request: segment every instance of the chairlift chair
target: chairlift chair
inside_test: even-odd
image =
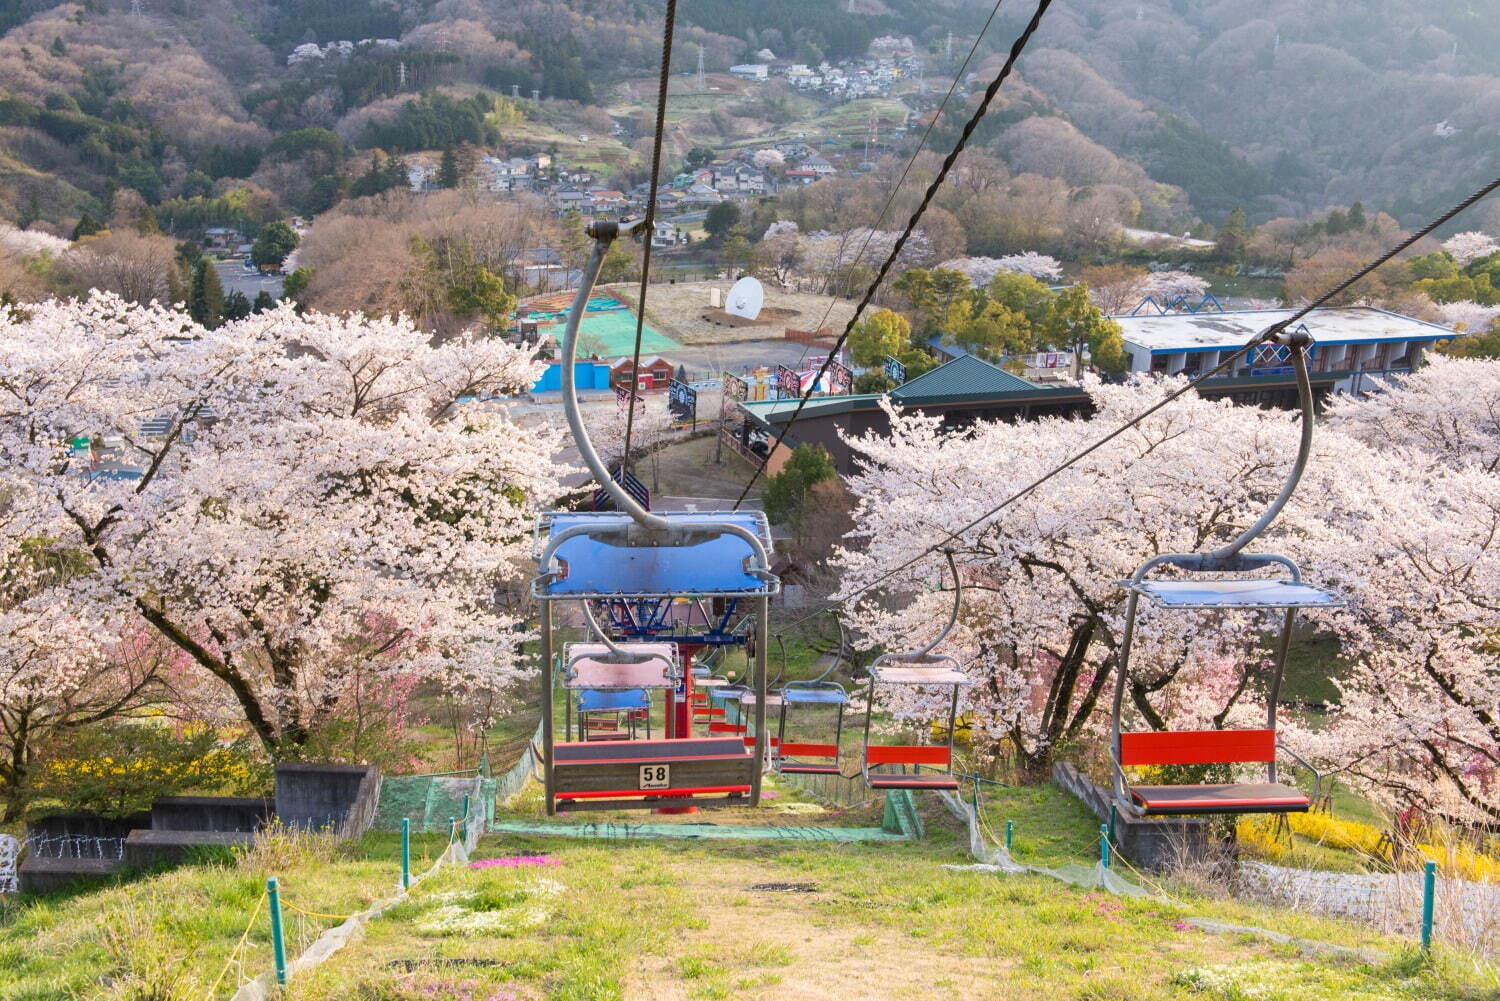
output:
[[[959,784],[953,773],[953,749],[960,689],[972,683],[953,656],[932,653],[954,627],[962,599],[962,585],[952,550],[946,550],[945,554],[954,582],[954,598],[949,620],[938,636],[921,648],[911,652],[880,655],[869,667],[870,680],[861,759],[861,773],[872,790],[955,790]],[[950,690],[946,745],[874,745],[869,738],[878,686]],[[898,766],[900,772],[876,772],[880,766]]]
[[[842,775],[839,762],[844,715],[849,699],[848,694],[842,685],[828,679],[835,672],[842,661],[845,650],[845,633],[835,613],[833,617],[839,633],[839,647],[829,668],[813,680],[785,682],[780,690],[781,700],[776,739],[773,748],[773,766],[778,774]],[[836,712],[832,743],[820,743],[786,740],[786,734],[789,711],[793,706],[808,709],[833,706]]]
[[[541,661],[550,666],[554,641],[553,606],[557,600],[580,601],[614,668],[640,658],[641,652],[617,646],[597,626],[589,602],[662,598],[753,599],[759,651],[753,673],[759,695],[765,693],[764,638],[770,600],[780,586],[770,567],[771,542],[768,522],[761,511],[651,513],[613,480],[589,439],[578,404],[574,375],[579,319],[610,244],[618,236],[639,232],[642,221],[615,222],[596,220],[587,227],[593,243],[562,337],[561,364],[564,411],[578,451],[601,488],[613,499],[615,510],[604,512],[547,511],[537,520],[536,553],[539,571],[532,585],[541,624]],[[681,732],[670,739],[558,743],[553,730],[554,671],[542,671],[542,766],[547,811],[635,807],[758,804],[764,737],[757,737],[757,754],[749,754],[741,738],[697,738]],[[763,706],[757,708],[757,731],[764,733]]]
[[[675,645],[669,643],[623,644],[614,649],[626,653],[629,659],[612,657],[611,647],[601,643],[569,643],[564,648],[563,686],[574,699],[568,708],[577,710],[579,736],[582,741],[635,739],[638,724],[644,722],[650,738],[651,691],[668,689],[676,685],[681,670]]]
[[[1227,546],[1208,554],[1164,554],[1145,561],[1121,586],[1128,592],[1126,618],[1113,697],[1111,754],[1116,808],[1137,817],[1176,815],[1306,812],[1318,796],[1322,778],[1311,765],[1277,740],[1277,705],[1297,610],[1340,607],[1344,602],[1332,592],[1305,583],[1296,564],[1284,555],[1242,553],[1243,548],[1271,523],[1293,493],[1309,458],[1314,422],[1313,402],[1304,349],[1311,342],[1304,328],[1278,334],[1278,342],[1288,346],[1298,382],[1302,424],[1298,455],[1282,490],[1258,520]],[[1124,694],[1141,598],[1163,611],[1198,610],[1272,610],[1284,613],[1267,699],[1266,727],[1260,729],[1156,732],[1127,732],[1122,725]],[[1197,765],[1201,764],[1265,765],[1265,781],[1166,785],[1131,784],[1124,770],[1134,766]],[[1278,780],[1278,748],[1311,772],[1314,781],[1311,795]],[[1151,572],[1163,566],[1177,569],[1180,577],[1152,579]],[[1262,571],[1279,568],[1285,573],[1268,578]]]

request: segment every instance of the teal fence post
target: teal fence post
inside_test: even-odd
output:
[[[1117,841],[1117,805],[1111,802],[1108,826],[1108,837],[1111,842]]]
[[[1421,931],[1421,947],[1424,952],[1430,951],[1434,919],[1435,887],[1435,878],[1436,862],[1429,861],[1425,864],[1424,873],[1423,908]]]
[[[1100,839],[1100,863],[1103,868],[1108,870],[1111,864],[1110,853],[1110,847],[1107,824],[1101,824],[1099,829]]]
[[[1006,820],[1005,842],[1005,846],[1008,852],[1011,850],[1013,837],[1014,825],[1013,820]]]
[[[270,877],[267,881],[267,889],[272,936],[275,977],[278,984],[284,986],[287,982],[286,957],[283,930],[283,921],[277,877]]]
[[[463,842],[467,844],[469,829],[470,807],[470,794],[465,794],[463,800],[463,815],[461,832]]]
[[[401,822],[401,883],[403,890],[409,889],[410,885],[410,818],[403,818]]]

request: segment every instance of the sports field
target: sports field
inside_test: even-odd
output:
[[[636,316],[631,310],[616,310],[604,312],[587,312],[580,325],[580,349],[610,356],[630,355],[633,351],[636,328]],[[646,324],[642,331],[642,354],[660,354],[669,352],[680,347],[679,343]]]
[[[607,356],[629,355],[633,352],[636,329],[636,315],[624,303],[611,295],[601,294],[590,298],[580,325],[580,353]],[[560,295],[549,298],[532,300],[522,314],[527,319],[543,321],[550,333],[561,336],[567,306],[571,305],[571,295]],[[643,354],[661,354],[681,347],[679,343],[646,324],[642,331],[641,350]]]

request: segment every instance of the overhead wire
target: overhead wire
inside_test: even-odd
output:
[[[842,596],[840,600],[846,602],[888,580],[953,542],[962,541],[962,536],[1154,414],[1292,327],[1311,313],[1340,295],[1433,232],[1500,188],[1500,177],[1496,177],[1457,204],[1393,245],[1371,262],[1360,268],[1288,317],[1269,326],[1232,354],[1124,422],[1118,427],[1052,468],[957,529],[942,529],[945,537],[902,563]],[[783,627],[788,628],[825,611],[821,610]],[[795,419],[796,414],[783,431],[783,438]]]
[[[660,65],[650,179],[646,210],[641,229],[643,234],[642,267],[629,389],[623,452],[620,462],[621,475],[629,472],[629,459],[639,380],[639,368],[649,284],[655,221],[664,137],[666,106],[670,81],[671,55],[675,29],[677,0],[667,0],[664,18],[663,42]]]
[[[957,71],[948,90],[927,125],[915,148],[908,158],[897,180],[891,189],[881,210],[867,233],[858,253],[850,260],[857,262],[863,259],[881,224],[885,219],[917,159],[924,148],[935,127],[964,77],[969,65],[1000,9],[1003,0],[996,0]],[[812,332],[820,331],[828,320],[837,300],[836,296],[830,296],[828,305]],[[805,345],[802,354],[804,361],[811,345]],[[842,245],[838,260],[843,261]]]
[[[1053,0],[1039,0],[1034,13],[1014,43],[1002,67],[986,89],[980,102],[911,216],[858,304],[829,355],[813,379],[807,391],[800,397],[796,408],[735,502],[733,510],[738,510],[780,446],[852,332],[865,308],[871,301],[896,261],[957,160],[980,123],[1049,9]]]

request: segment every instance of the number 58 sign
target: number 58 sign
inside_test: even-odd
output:
[[[664,764],[640,765],[639,782],[639,788],[644,790],[649,789],[670,789],[670,765]]]

